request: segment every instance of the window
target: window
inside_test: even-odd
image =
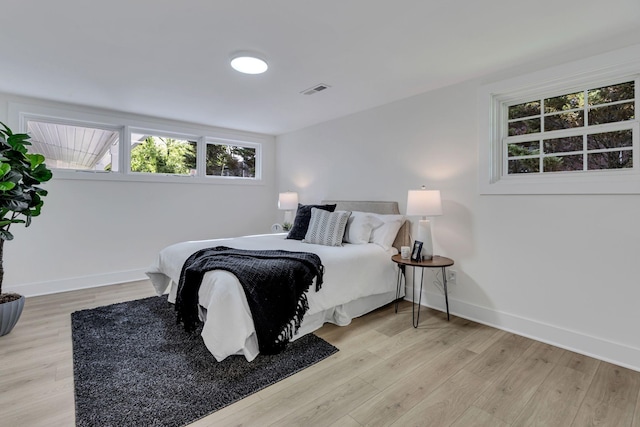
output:
[[[640,46],[633,46],[478,87],[479,190],[481,194],[640,194],[640,121],[638,116],[640,100]]]
[[[88,170],[99,171],[118,171],[119,133],[118,129],[104,129],[93,127],[81,126],[37,120],[27,120],[27,132],[31,137],[30,141],[32,144],[31,151],[45,155],[47,167],[57,169]]]
[[[166,174],[189,175],[196,175],[197,171],[196,164],[197,142],[191,140],[168,136],[162,136],[155,134],[131,132],[130,157],[130,168],[131,172],[143,173]]]
[[[47,165],[54,170],[54,179],[86,179],[175,182],[180,183],[222,183],[249,184],[262,181],[262,143],[273,139],[269,136],[175,122],[168,124],[163,120],[127,114],[94,112],[89,108],[54,107],[9,102],[9,118],[14,121],[14,128],[31,135],[31,151],[43,154]]]
[[[503,139],[503,144],[505,164],[504,169],[507,175],[569,172],[610,171],[634,168],[633,143],[633,134],[636,127],[635,100],[635,80],[551,97],[531,100],[513,105],[503,105],[508,118],[506,122],[506,135]]]
[[[206,176],[224,176],[250,178],[254,178],[256,171],[256,148],[248,146],[232,145],[222,143],[208,142],[206,146]]]

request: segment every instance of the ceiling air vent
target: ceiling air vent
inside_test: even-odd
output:
[[[330,86],[326,84],[319,84],[307,89],[300,92],[301,93],[305,95],[311,95],[322,91],[331,87],[332,86]]]

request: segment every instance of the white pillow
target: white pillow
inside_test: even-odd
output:
[[[383,225],[372,230],[370,242],[377,244],[387,251],[391,248],[399,230],[405,222],[406,218],[404,215],[392,215],[370,214],[383,221]]]
[[[343,242],[354,244],[364,244],[369,243],[372,232],[374,229],[383,225],[383,221],[369,213],[363,212],[353,211],[348,221]]]
[[[309,225],[305,236],[303,242],[307,243],[324,245],[329,246],[342,246],[342,242],[348,220],[351,214],[349,211],[340,211],[330,212],[312,207]]]

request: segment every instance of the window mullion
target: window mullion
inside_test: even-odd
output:
[[[198,177],[202,177],[206,176],[206,137],[201,137],[197,139],[196,160],[196,174]]]
[[[129,126],[126,125],[122,127],[121,136],[121,142],[119,145],[119,169],[120,167],[119,173],[126,175],[130,175],[130,160],[131,156],[130,155],[131,135]]]

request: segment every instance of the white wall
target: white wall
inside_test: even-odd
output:
[[[11,226],[16,239],[5,243],[4,254],[5,273],[3,291],[13,291],[29,296],[109,284],[145,278],[144,272],[160,249],[170,244],[186,240],[197,240],[268,232],[277,215],[276,207],[277,193],[274,186],[275,142],[272,136],[263,135],[263,182],[248,185],[230,184],[194,184],[56,179],[54,171],[54,179],[43,186],[49,191],[41,216],[34,218],[31,227]],[[26,99],[3,94],[0,98],[0,120],[7,122],[8,102],[34,102]],[[159,121],[153,118],[140,117],[147,121]]]
[[[636,195],[576,195],[480,196],[478,190],[478,121],[485,119],[478,115],[475,99],[481,82],[467,82],[277,137],[278,187],[298,189],[302,202],[316,202],[322,199],[397,200],[404,212],[408,189],[416,189],[423,184],[442,191],[444,214],[433,222],[435,252],[453,258],[458,275],[457,284],[450,286],[450,306],[452,313],[629,367],[640,371],[640,335],[637,331],[640,324],[640,264],[637,259],[640,252],[640,198]],[[426,294],[428,305],[444,308],[443,295],[431,284]]]

